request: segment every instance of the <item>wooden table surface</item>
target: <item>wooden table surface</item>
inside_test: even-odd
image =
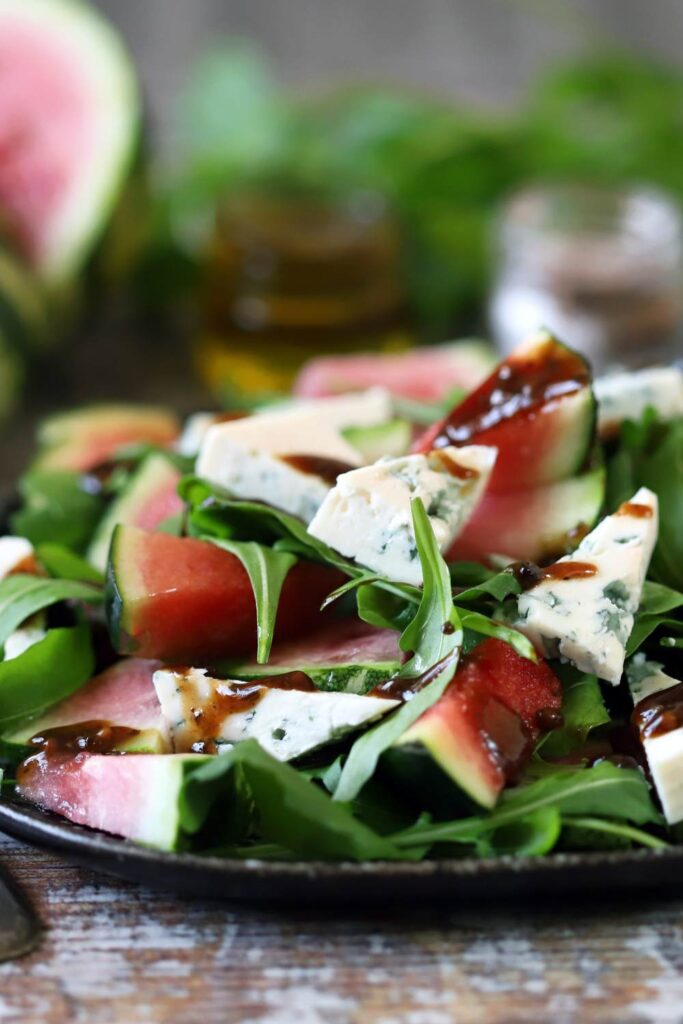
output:
[[[571,1024],[589,1022],[672,1024],[683,1021],[683,899],[611,902],[604,905],[450,909],[412,906],[408,892],[405,906],[367,913],[330,909],[266,910],[226,904],[183,900],[74,868],[48,854],[0,837],[0,860],[22,886],[46,928],[41,946],[25,958],[0,965],[0,1023],[8,1024],[278,1024],[480,1024],[495,1022]]]

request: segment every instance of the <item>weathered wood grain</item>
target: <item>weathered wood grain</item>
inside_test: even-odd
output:
[[[0,966],[0,1023],[5,1024],[215,1024],[486,1024],[490,1022],[573,1024],[579,1022],[674,1024],[683,1020],[683,900],[585,906],[550,906],[485,911],[414,907],[407,892],[405,905],[366,915],[332,910],[272,912],[212,903],[194,903],[103,878],[66,865],[51,855],[0,838],[0,856],[29,896],[48,930],[42,947],[26,958]]]

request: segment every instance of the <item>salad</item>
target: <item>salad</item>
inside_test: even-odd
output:
[[[548,854],[555,850],[668,846],[680,840],[683,815],[683,373],[671,366],[593,379],[584,359],[543,332],[448,401],[407,400],[400,366],[415,374],[415,357],[363,357],[364,390],[337,394],[324,365],[305,375],[305,393],[252,413],[196,413],[182,426],[169,410],[109,405],[56,415],[40,428],[37,457],[17,484],[0,541],[0,747],[3,797],[29,801],[78,823],[164,850],[205,852],[232,858],[390,860]]]

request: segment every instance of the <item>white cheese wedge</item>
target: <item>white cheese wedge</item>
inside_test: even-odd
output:
[[[462,448],[448,447],[429,453],[382,459],[371,465],[341,475],[323,502],[309,526],[309,533],[358,563],[390,579],[415,585],[422,584],[422,573],[412,521],[411,499],[419,497],[423,502],[441,552],[448,549],[468,520],[483,495],[497,456],[496,448],[481,446],[467,446]]]
[[[24,562],[30,568],[34,555],[34,548],[28,540],[22,537],[7,535],[0,538],[0,580],[21,568]]]
[[[266,417],[305,413],[313,416],[320,426],[337,433],[348,427],[362,427],[375,426],[389,421],[394,416],[391,395],[385,388],[375,387],[363,392],[318,399],[289,399],[269,406],[261,412],[240,419],[252,423],[257,420],[262,423]],[[221,412],[198,412],[187,418],[176,448],[182,454],[192,458],[198,454],[209,430],[212,426],[227,422],[236,422]]]
[[[653,782],[659,796],[667,822],[673,825],[683,820],[683,726],[667,732],[649,737],[643,736],[642,741]],[[644,654],[635,655],[627,667],[627,676],[634,705],[646,698],[681,684],[678,680],[664,673],[659,663],[646,661]]]
[[[628,373],[616,373],[594,380],[594,391],[598,404],[598,429],[600,436],[607,437],[614,434],[624,420],[639,420],[647,407],[653,407],[661,419],[668,420],[683,416],[683,371],[676,367],[654,367]]]
[[[339,473],[363,463],[360,454],[338,431],[349,419],[370,421],[384,413],[386,406],[369,391],[370,402],[362,396],[328,400],[333,408],[322,415],[317,403],[311,408],[271,412],[211,426],[202,443],[197,463],[197,472],[200,477],[242,499],[262,501],[309,522],[316,512]],[[346,403],[341,413],[335,405],[341,402]],[[349,404],[353,401],[357,403],[355,414]]]
[[[614,514],[604,518],[592,532],[586,536],[574,553],[561,559],[548,570],[548,576],[519,597],[517,626],[546,657],[561,657],[585,672],[617,685],[623,672],[626,644],[634,624],[634,616],[640,602],[643,585],[658,532],[658,505],[656,495],[646,488],[642,488]],[[586,566],[585,575],[571,575],[573,565]]]
[[[399,704],[397,700],[351,694],[261,685],[257,679],[248,683],[226,679],[216,679],[207,675],[206,670],[192,668],[185,671],[159,670],[153,674],[154,683],[176,752],[214,751],[249,738],[255,738],[265,750],[279,760],[289,761],[315,750],[378,719]]]

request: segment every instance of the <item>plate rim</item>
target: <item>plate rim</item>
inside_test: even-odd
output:
[[[512,877],[550,875],[558,872],[603,869],[620,866],[637,867],[652,865],[683,864],[683,846],[603,851],[562,851],[538,857],[507,854],[489,858],[449,858],[415,861],[370,860],[357,862],[346,860],[334,861],[312,860],[271,861],[257,858],[234,858],[161,850],[72,822],[57,814],[20,800],[4,797],[0,802],[0,831],[33,845],[86,857],[93,870],[104,870],[99,862],[109,857],[118,863],[149,866],[160,863],[170,869],[183,869],[246,879],[265,876],[274,879],[332,878],[361,879],[390,877],[403,880],[445,877],[464,879],[503,873]]]

